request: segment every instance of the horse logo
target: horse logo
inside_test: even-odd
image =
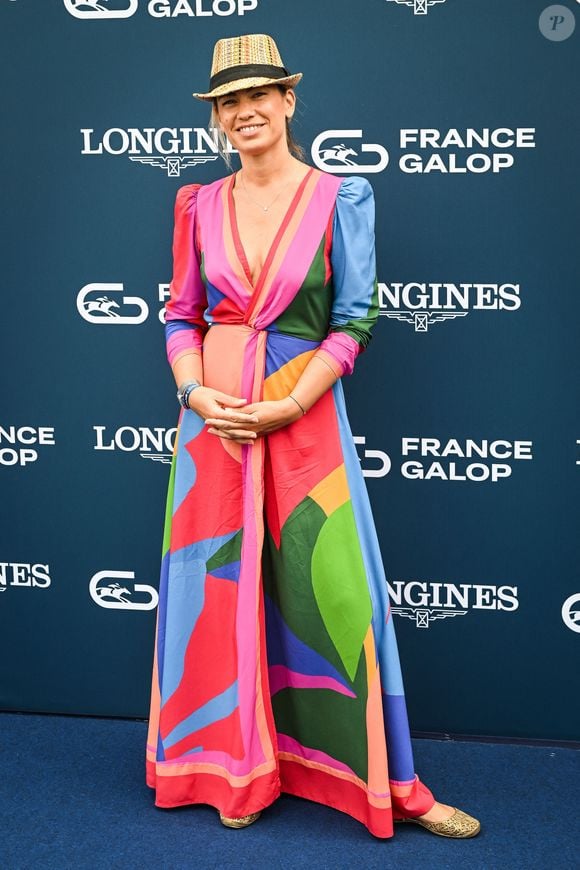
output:
[[[346,166],[356,166],[356,162],[349,158],[358,156],[356,152],[351,148],[349,148],[344,144],[340,144],[330,148],[324,149],[319,152],[319,156],[322,161],[326,163],[329,160],[337,161],[339,163]]]
[[[326,130],[319,134],[314,140],[311,147],[312,160],[319,169],[331,173],[355,172],[359,174],[377,173],[385,169],[389,161],[388,150],[381,145],[362,143],[358,152],[344,142],[349,139],[363,139],[363,130]],[[359,154],[375,154],[374,163],[359,163],[354,158],[358,158]],[[333,144],[328,140],[338,140],[338,144]]]
[[[120,308],[119,304],[113,300],[111,300],[106,296],[101,296],[96,299],[84,303],[84,310],[89,313],[100,313],[110,317],[119,317],[120,315],[111,309],[116,308]]]
[[[117,609],[152,610],[158,605],[158,592],[153,586],[132,582],[133,589],[131,590],[114,579],[134,581],[135,577],[134,572],[105,570],[97,573],[91,578],[89,585],[89,592],[93,601],[100,606],[107,609]],[[146,595],[147,599],[143,601],[132,601],[128,596],[132,596],[134,592]],[[101,581],[107,581],[101,585]]]
[[[140,324],[148,318],[149,308],[145,300],[140,297],[122,295],[120,304],[111,299],[108,294],[115,293],[123,294],[124,288],[122,283],[90,283],[81,288],[77,295],[77,309],[82,318],[90,323],[105,324]],[[128,311],[127,306],[136,306],[139,313],[135,314],[124,314],[123,311]],[[93,299],[86,299],[89,295],[95,293],[101,294]],[[120,309],[120,313],[113,309]]]
[[[120,601],[126,603],[130,603],[128,598],[124,597],[131,594],[129,590],[126,587],[122,586],[118,583],[114,582],[109,584],[106,586],[99,587],[95,589],[95,595],[102,600],[103,597],[112,598],[117,601]]]

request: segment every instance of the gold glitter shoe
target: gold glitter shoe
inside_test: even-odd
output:
[[[445,837],[456,838],[468,838],[476,836],[479,832],[481,828],[480,822],[475,818],[460,810],[454,807],[455,812],[450,818],[437,822],[430,822],[417,818],[405,818],[398,821],[414,823],[423,827],[432,833]]]
[[[257,812],[246,816],[235,818],[230,818],[225,816],[220,812],[219,814],[221,823],[226,827],[238,829],[249,825],[256,821],[260,816],[262,812]]]

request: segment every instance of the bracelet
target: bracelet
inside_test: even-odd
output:
[[[203,386],[198,380],[194,379],[180,385],[177,392],[177,398],[179,402],[185,409],[189,409],[188,399],[191,392],[198,387]]]
[[[194,391],[197,387],[203,386],[199,383],[195,384],[192,384],[187,387],[184,393],[183,400],[185,408],[190,409],[189,403],[189,399],[190,393]]]
[[[339,377],[332,367],[322,356],[315,354],[314,353],[313,359],[317,359],[321,361],[330,369],[337,379],[338,381]]]
[[[289,394],[289,398],[291,398],[298,406],[302,411],[303,415],[307,414],[306,413],[305,409],[303,407],[297,399],[291,394]]]

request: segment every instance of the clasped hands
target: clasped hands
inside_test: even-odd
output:
[[[302,411],[293,399],[287,397],[283,399],[248,403],[246,399],[233,396],[209,387],[201,386],[192,391],[189,397],[189,407],[203,418],[210,434],[243,444],[252,444],[259,436],[267,434],[292,422],[302,416]]]

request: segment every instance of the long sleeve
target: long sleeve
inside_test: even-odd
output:
[[[334,294],[328,335],[321,344],[317,353],[330,355],[327,359],[336,370],[338,364],[340,376],[352,373],[356,358],[367,346],[371,338],[371,331],[377,320],[379,312],[375,254],[375,211],[373,190],[368,181],[361,177],[353,176],[344,179],[338,192],[333,221],[331,251],[330,256],[333,275]]]
[[[167,358],[171,366],[180,356],[193,350],[200,352],[208,325],[204,318],[204,312],[207,306],[206,290],[200,272],[200,264],[196,241],[197,227],[196,223],[197,207],[197,197],[201,184],[191,184],[180,187],[176,195],[174,211],[173,258],[173,274],[170,286],[170,297],[165,306],[165,335]]]

